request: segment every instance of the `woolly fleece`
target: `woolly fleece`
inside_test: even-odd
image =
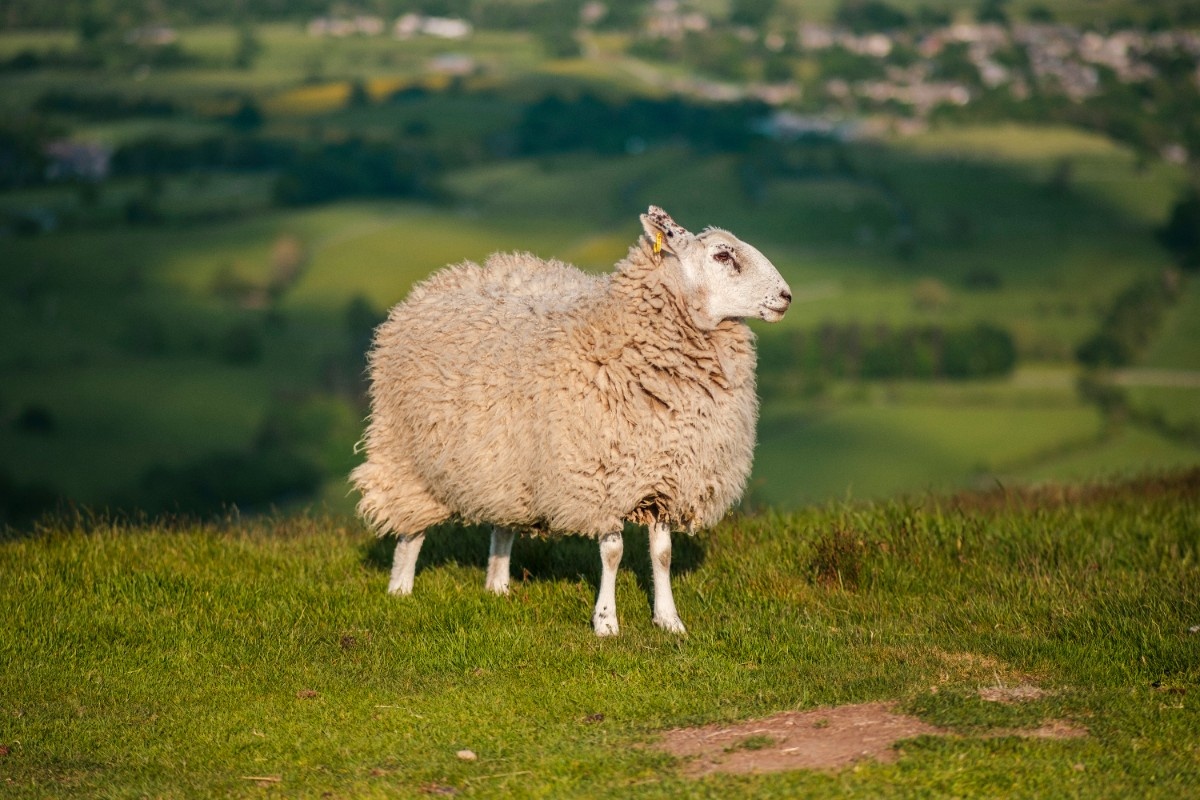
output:
[[[442,270],[415,287],[378,330],[369,360],[372,413],[363,443],[367,459],[351,476],[361,495],[359,511],[380,534],[414,534],[451,517],[538,533],[598,535],[621,530],[624,521],[646,524],[656,521],[690,531],[714,524],[742,494],[751,468],[757,413],[754,335],[741,320],[725,320],[709,331],[696,325],[679,261],[640,238],[611,275],[591,276],[569,265],[524,254],[495,254],[482,267],[468,262]]]

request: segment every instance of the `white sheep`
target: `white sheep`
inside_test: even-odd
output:
[[[741,495],[751,468],[757,413],[754,338],[744,319],[781,320],[792,299],[787,285],[766,256],[724,230],[710,228],[694,236],[653,205],[641,218],[645,233],[611,274],[593,277],[563,263],[521,254],[495,254],[481,267],[469,262],[441,270],[416,287],[379,328],[370,357],[371,415],[362,445],[367,458],[351,475],[362,496],[357,509],[379,533],[398,535],[389,588],[392,594],[410,594],[425,528],[449,518],[494,524],[485,587],[499,595],[508,592],[510,547],[516,532],[573,533],[598,537],[603,571],[592,623],[598,635],[618,634],[615,587],[625,521],[648,526],[654,586],[654,623],[670,631],[684,633],[670,587],[671,529],[694,530],[714,524]]]

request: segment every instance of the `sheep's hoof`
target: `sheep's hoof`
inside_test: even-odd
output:
[[[389,585],[388,590],[388,594],[395,596],[407,596],[412,594],[413,587],[411,583],[407,584],[398,582]]]
[[[680,634],[686,634],[687,632],[685,627],[678,615],[671,617],[654,617],[653,622],[659,627],[671,633]]]
[[[619,634],[619,626],[616,617],[608,614],[594,616],[593,621],[594,631],[597,636],[614,636]]]
[[[509,593],[509,587],[507,583],[489,583],[485,585],[486,590],[498,596],[507,596]]]

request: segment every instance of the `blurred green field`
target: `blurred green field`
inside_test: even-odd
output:
[[[872,497],[1002,480],[1031,481],[1200,463],[1200,449],[1142,425],[1111,426],[1074,391],[1073,351],[1096,327],[1114,295],[1135,280],[1159,275],[1172,261],[1153,236],[1187,179],[1184,169],[1142,157],[1102,136],[1062,127],[1006,125],[938,128],[908,138],[851,142],[837,151],[797,151],[795,163],[777,163],[768,147],[726,154],[675,144],[628,155],[565,154],[488,159],[444,173],[436,201],[355,200],[287,210],[274,207],[272,172],[212,172],[110,180],[94,192],[60,184],[0,193],[0,215],[53,214],[61,228],[39,236],[5,236],[0,296],[0,472],[47,484],[84,503],[105,503],[156,463],[185,464],[214,451],[251,449],[277,421],[324,408],[301,442],[327,472],[319,499],[347,509],[344,478],[365,409],[355,403],[363,334],[347,321],[363,301],[379,314],[440,265],[523,249],[597,270],[608,270],[640,233],[636,215],[654,202],[689,227],[723,226],[762,249],[788,279],[796,300],[784,323],[754,328],[764,340],[828,323],[890,326],[999,324],[1013,334],[1023,368],[1010,380],[982,386],[838,383],[816,399],[786,393],[788,365],[772,365],[761,376],[765,399],[751,502],[789,506],[845,496]],[[181,111],[167,118],[55,119],[78,137],[119,145],[152,135],[188,142],[225,130],[220,117],[248,95],[266,111],[262,133],[302,141],[378,136],[401,130],[452,149],[493,134],[511,136],[525,103],[553,88],[624,95],[631,79],[597,61],[547,61],[537,41],[520,34],[484,33],[453,45],[429,39],[314,39],[298,23],[257,26],[264,53],[251,70],[231,66],[239,32],[232,26],[183,29],[180,42],[199,62],[188,68],[88,75],[87,92],[171,99]],[[1200,288],[1190,283],[1139,367],[1200,370]],[[78,72],[44,69],[0,75],[0,91],[14,110],[26,109],[46,90],[79,90]],[[1172,424],[1189,424],[1196,390],[1146,385],[1129,393],[1137,408],[1157,410]],[[429,58],[451,50],[475,57],[483,72],[456,89],[429,71]],[[73,45],[68,33],[4,33],[0,56]],[[266,300],[281,243],[302,252],[302,266],[276,299]],[[129,203],[152,198],[158,224],[128,225]],[[239,335],[255,350],[251,363],[233,363],[221,352]],[[372,101],[346,106],[352,81],[362,81]],[[422,88],[391,100],[388,93],[408,85]]]
[[[184,462],[215,448],[248,446],[274,397],[310,391],[324,362],[343,357],[342,315],[350,299],[362,294],[380,310],[402,298],[411,284],[445,263],[482,258],[496,250],[521,249],[602,269],[620,256],[638,233],[635,213],[618,214],[624,189],[644,171],[645,160],[566,159],[551,165],[518,162],[457,175],[451,185],[463,201],[457,210],[399,203],[357,202],[173,230],[74,232],[14,241],[8,280],[27,287],[33,298],[15,303],[9,291],[0,329],[11,344],[7,386],[0,395],[6,419],[29,405],[46,406],[60,423],[52,439],[1,429],[0,466],[37,480],[55,482],[85,502],[101,501],[155,462]],[[1047,372],[1052,388],[1029,387],[1027,375],[979,390],[965,402],[961,386],[846,389],[826,406],[768,395],[751,492],[752,501],[789,507],[841,496],[876,497],[1005,479],[1028,480],[1116,473],[1148,467],[1200,463],[1200,452],[1139,430],[1104,434],[1099,413],[1076,399],[1068,366]],[[821,183],[801,202],[771,209],[777,223],[743,208],[728,226],[769,252],[800,298],[784,325],[808,327],[820,321],[994,319],[1014,325],[1020,338],[1043,337],[1065,351],[1090,328],[1105,292],[1066,287],[1057,274],[1017,276],[1018,288],[986,293],[954,292],[947,308],[921,311],[911,301],[916,272],[876,251],[873,276],[871,247],[847,243],[822,220],[805,222],[804,209],[820,205]],[[255,367],[232,367],[202,356],[156,359],[123,354],[119,343],[129,320],[150,312],[168,323],[173,350],[187,352],[188,340],[247,313],[214,296],[212,287],[223,270],[251,282],[266,280],[272,243],[282,236],[297,236],[309,253],[305,271],[279,307],[284,322],[266,329],[264,361]],[[625,200],[635,209],[654,198],[691,226],[720,220],[720,209],[702,199],[687,200],[688,179],[711,186],[729,177],[721,158],[693,164],[680,153],[655,156],[671,177],[636,185]],[[322,499],[347,509],[343,475],[331,475]],[[349,454],[357,434],[343,429],[336,447]],[[1109,281],[1116,283],[1120,266],[1113,259]],[[1187,353],[1187,333],[1172,336]],[[776,335],[768,326],[756,325],[761,336]],[[1075,262],[1062,258],[1058,269],[1070,270]],[[763,234],[742,233],[738,221]],[[586,202],[576,189],[589,186]]]
[[[1200,285],[1193,281],[1187,284],[1177,305],[1169,312],[1159,335],[1146,354],[1144,365],[1149,367],[1184,370],[1200,370],[1200,302]]]

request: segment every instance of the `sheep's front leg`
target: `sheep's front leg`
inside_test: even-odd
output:
[[[426,534],[421,533],[399,537],[395,551],[388,591],[392,595],[406,595],[411,594],[413,587],[416,565],[419,553]]]
[[[487,573],[485,585],[486,589],[498,595],[507,594],[509,589],[510,569],[510,556],[515,533],[508,529],[496,526],[492,531]]]
[[[594,632],[599,636],[610,636],[620,633],[616,612],[616,603],[615,592],[617,572],[623,552],[623,537],[621,531],[602,535],[599,542],[602,570],[599,590],[593,617]]]
[[[649,526],[649,546],[653,575],[654,609],[653,621],[656,625],[670,632],[684,634],[686,630],[677,612],[670,583],[670,572],[672,548],[670,527],[666,524],[655,522]]]

